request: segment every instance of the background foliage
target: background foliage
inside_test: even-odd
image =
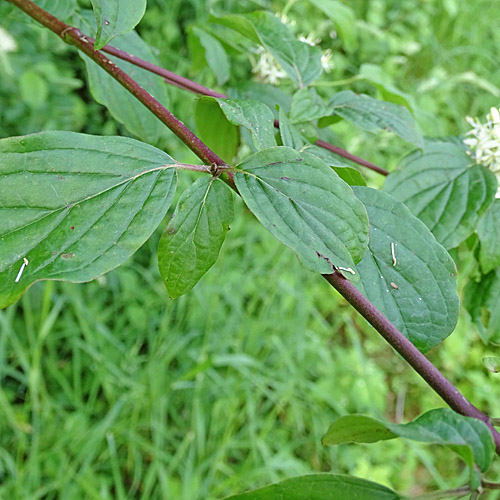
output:
[[[35,284],[19,303],[0,313],[0,498],[142,498],[214,499],[301,473],[328,471],[355,474],[415,495],[426,488],[455,486],[464,482],[468,471],[449,451],[408,442],[391,441],[377,444],[323,448],[319,440],[332,420],[347,413],[365,413],[401,422],[442,404],[324,282],[301,267],[292,254],[255,223],[241,203],[237,201],[234,221],[218,262],[191,293],[170,302],[153,257],[160,231],[127,264],[97,281],[81,286],[52,282]],[[201,55],[198,31],[207,23],[209,7],[219,14],[265,8],[284,11],[297,22],[297,34],[314,31],[324,49],[332,47],[335,68],[315,84],[319,93],[350,89],[409,105],[426,135],[458,134],[468,129],[464,115],[483,116],[500,98],[500,30],[494,2],[425,1],[351,1],[355,22],[349,35],[339,29],[336,37],[331,20],[305,0],[288,2],[151,0],[137,32],[156,49],[161,65],[210,87],[217,87],[217,77]],[[84,64],[75,51],[4,2],[0,4],[1,26],[15,37],[19,50],[0,54],[0,137],[51,129],[62,129],[99,134],[128,134],[90,96],[86,86]],[[500,415],[498,383],[480,362],[486,351],[464,312],[456,332],[429,356],[480,407],[493,416]],[[391,170],[411,147],[389,134],[360,133],[345,121],[336,127],[337,139],[350,150]],[[238,38],[226,39],[222,26],[214,32],[234,52],[224,89],[251,78],[251,63]],[[171,110],[195,130],[195,97],[174,88],[168,90]],[[163,134],[156,143],[181,162],[193,157],[171,134]],[[498,463],[490,478],[500,480]],[[187,187],[189,174],[179,178]]]

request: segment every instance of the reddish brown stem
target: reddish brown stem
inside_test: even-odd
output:
[[[463,415],[476,418],[482,421],[489,427],[495,442],[496,451],[500,456],[500,434],[493,426],[489,417],[469,402],[453,385],[375,306],[348,280],[340,273],[336,272],[325,276],[324,277],[381,335],[415,370],[453,410]]]
[[[190,80],[147,61],[139,58],[122,50],[106,44],[101,50],[112,55],[160,76],[164,78],[167,82],[184,90],[187,90],[202,95],[220,98],[227,98],[228,96],[205,87]],[[89,41],[95,42],[95,40],[91,37],[87,37]]]
[[[353,155],[350,153],[337,146],[335,146],[320,139],[318,139],[315,144],[320,147],[321,147],[352,161],[358,164],[366,167],[385,176],[389,175],[389,172],[387,170],[357,156]]]
[[[203,95],[219,98],[229,98],[226,94],[220,93],[199,84],[147,61],[138,58],[133,55],[109,45],[102,47],[103,51],[151,72],[163,77],[168,83],[184,90]],[[382,168],[339,147],[319,139],[315,144],[336,154],[372,170],[385,176],[389,174],[387,170]],[[279,129],[279,121],[275,120],[275,126]],[[92,37],[87,37],[90,41],[94,41]]]
[[[209,148],[187,127],[150,94],[101,52],[94,50],[94,43],[78,29],[68,25],[53,16],[29,0],[7,0],[58,35],[67,43],[75,46],[89,57],[109,74],[141,102],[175,134],[201,159],[209,164],[225,165],[224,161]]]

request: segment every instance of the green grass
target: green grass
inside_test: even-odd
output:
[[[419,411],[442,405],[364,323],[354,315],[322,279],[302,269],[290,251],[283,248],[240,206],[218,264],[189,295],[172,302],[168,299],[151,256],[157,237],[145,246],[129,264],[90,284],[38,283],[14,306],[1,313],[0,360],[0,498],[31,499],[219,499],[229,494],[294,475],[320,470],[356,474],[408,491],[419,476],[419,486],[449,487],[457,484],[447,478],[464,469],[450,451],[394,441],[368,446],[321,447],[320,439],[335,416],[356,412],[396,419],[414,417]],[[461,369],[469,357],[445,344],[443,359],[435,360],[464,376],[463,384],[477,403],[493,399],[494,384],[486,390],[487,377],[478,373],[468,384],[469,371]]]
[[[319,442],[331,421],[340,415],[356,412],[406,422],[423,411],[444,405],[322,279],[304,270],[290,251],[280,246],[238,202],[235,218],[218,262],[191,293],[170,302],[156,268],[155,251],[160,231],[125,265],[91,284],[39,283],[33,286],[18,304],[0,312],[0,499],[218,500],[227,495],[298,474],[321,471],[359,475],[414,495],[428,489],[456,487],[468,481],[464,465],[447,449],[397,441],[323,448]],[[465,114],[482,115],[499,99],[476,84],[447,77],[470,71],[500,87],[498,25],[495,2],[446,2],[449,12],[436,0],[422,2],[350,1],[359,19],[372,26],[360,34],[360,45],[355,54],[345,54],[338,40],[334,41],[337,66],[329,80],[342,80],[356,75],[362,62],[378,64],[399,89],[415,97],[424,126],[429,112],[437,115],[428,133],[464,133]],[[11,57],[11,73],[4,71],[0,83],[0,106],[9,112],[1,116],[0,135],[25,133],[44,128],[68,128],[93,133],[115,133],[117,128],[97,106],[87,104],[88,94],[81,88],[76,96],[69,93],[84,75],[61,62],[70,52],[40,30],[27,38],[23,50]],[[430,357],[477,406],[495,416],[500,415],[499,379],[482,368],[481,358],[496,352],[484,349],[464,314],[456,332]],[[166,66],[210,86],[214,79],[208,70],[192,75],[183,31],[195,18],[204,19],[204,1],[169,2],[166,23],[160,15],[163,2],[150,2],[151,11],[141,27],[143,35],[158,47],[169,46],[159,54]],[[392,169],[408,147],[387,135],[354,134],[341,130],[350,150]],[[67,77],[66,86],[50,83],[50,96],[41,109],[30,109],[19,94],[17,81],[22,72],[33,68],[50,81],[52,64]],[[180,91],[171,91],[173,109],[189,124],[193,98]],[[188,156],[173,138],[166,149],[179,161]],[[22,39],[32,28],[13,16],[14,33]],[[305,20],[306,1],[297,1],[289,12]],[[404,42],[410,40],[421,44],[421,51],[406,55]],[[374,87],[358,81],[356,89],[376,94]],[[500,467],[496,464],[488,478],[500,481]],[[252,3],[263,6],[266,2],[239,2],[241,9]],[[276,10],[282,10],[284,2],[272,2]],[[2,15],[12,7],[1,6]]]

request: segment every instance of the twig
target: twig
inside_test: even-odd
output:
[[[101,50],[137,66],[163,77],[168,83],[184,90],[203,95],[219,98],[229,98],[226,94],[220,93],[196,83],[188,79],[119,49],[109,45],[105,45]],[[389,174],[387,170],[382,168],[339,147],[322,140],[318,139],[315,144],[325,149],[385,176]],[[279,121],[275,120],[275,127],[279,128]],[[92,37],[87,37],[89,41],[96,41]]]
[[[495,490],[500,490],[500,483],[496,483],[484,480],[481,483],[481,484],[484,489]]]
[[[320,139],[318,139],[315,144],[336,154],[368,168],[385,176],[386,176],[390,173],[388,171],[368,161],[354,155],[348,152],[337,146],[335,146]]]
[[[214,91],[197,83],[165,69],[152,63],[137,57],[122,50],[106,44],[101,50],[106,53],[110,54],[162,77],[169,83],[182,89],[190,91],[199,94],[219,98],[227,98],[227,95]],[[90,42],[95,42],[95,39],[91,37],[87,37]]]
[[[150,94],[101,52],[94,50],[94,44],[78,29],[68,25],[50,14],[29,0],[6,0],[18,7],[34,19],[58,35],[67,43],[73,45],[84,53],[109,74],[141,102],[175,134],[201,159],[209,164],[225,165],[224,161],[209,148],[187,127]]]
[[[353,306],[412,367],[443,400],[455,411],[460,414],[476,418],[484,422],[489,428],[494,439],[497,452],[500,456],[500,434],[492,425],[489,417],[470,403],[453,385],[371,302],[348,280],[336,271],[334,274],[323,275],[326,280]]]

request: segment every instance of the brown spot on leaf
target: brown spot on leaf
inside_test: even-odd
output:
[[[289,181],[292,180],[288,177],[281,177],[281,180]]]
[[[319,259],[320,258],[324,260],[331,266],[333,272],[334,270],[335,272],[335,266],[331,263],[330,259],[322,254],[318,251],[315,251],[315,252]]]
[[[71,259],[74,257],[74,253],[64,253],[66,254],[61,254],[61,258],[66,260]]]

